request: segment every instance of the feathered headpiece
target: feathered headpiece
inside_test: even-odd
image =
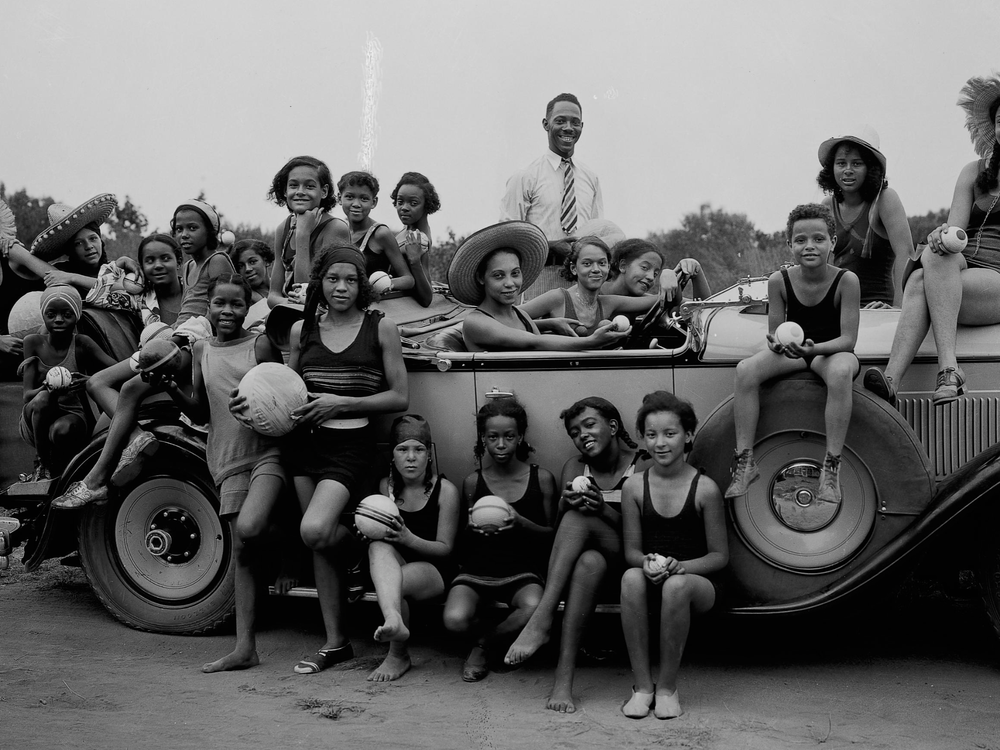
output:
[[[962,89],[957,104],[966,111],[966,124],[976,153],[982,158],[988,158],[997,142],[995,122],[990,115],[990,109],[1000,98],[1000,75],[994,71],[992,77],[971,77]]]

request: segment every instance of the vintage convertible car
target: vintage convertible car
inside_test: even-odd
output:
[[[911,569],[921,553],[947,545],[949,563],[974,570],[993,626],[1000,632],[1000,380],[1000,326],[960,329],[958,353],[972,391],[954,404],[936,408],[930,402],[936,374],[933,340],[926,341],[900,388],[898,412],[857,386],[842,470],[843,503],[832,516],[814,501],[823,449],[823,384],[810,374],[777,380],[765,385],[755,451],[763,475],[746,496],[728,506],[730,550],[728,614],[744,616],[794,614],[865,600]],[[441,295],[427,311],[404,299],[382,301],[388,315],[402,325],[411,393],[410,411],[425,414],[434,428],[438,466],[455,479],[474,469],[475,412],[488,399],[514,393],[527,407],[535,461],[556,472],[574,452],[557,414],[578,398],[596,393],[616,402],[628,422],[646,392],[666,388],[691,401],[702,421],[690,460],[724,487],[728,482],[734,444],[732,396],[735,363],[763,347],[767,323],[766,278],[745,279],[707,300],[683,303],[666,330],[635,330],[625,349],[577,353],[535,352],[473,354],[449,349],[442,331],[463,317],[463,307]],[[135,483],[111,495],[109,503],[73,512],[48,512],[48,500],[85,472],[102,446],[100,433],[44,495],[19,496],[16,484],[0,505],[21,507],[26,568],[78,547],[90,584],[111,614],[132,627],[162,632],[195,633],[212,629],[229,618],[233,605],[229,530],[217,516],[217,499],[205,465],[203,435],[187,427],[153,421],[148,426],[159,433],[162,447]],[[863,367],[885,364],[900,311],[864,310],[857,351]],[[30,462],[30,455],[11,446],[13,413],[3,423],[3,453]],[[269,331],[281,338],[280,315],[273,315]]]

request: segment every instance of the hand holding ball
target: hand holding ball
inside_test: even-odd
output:
[[[399,510],[394,501],[385,495],[370,495],[362,500],[355,512],[355,524],[359,532],[369,540],[376,541],[384,539],[390,529],[394,528],[394,524],[400,517]]]
[[[376,293],[381,295],[390,289],[392,285],[392,279],[385,271],[375,271],[369,278],[369,282]]]
[[[941,241],[945,248],[950,253],[955,254],[963,252],[967,245],[968,241],[968,235],[964,230],[958,227],[950,226],[941,233]]]
[[[255,432],[270,436],[282,436],[292,431],[296,424],[291,415],[292,411],[308,402],[307,389],[300,376],[292,369],[282,364],[274,362],[266,362],[257,365],[245,374],[239,385],[238,393],[246,399],[247,406],[245,414]]]
[[[659,574],[667,570],[667,558],[659,554],[655,554],[648,567],[653,574]]]
[[[629,330],[631,323],[627,317],[623,315],[616,315],[611,322],[613,331],[623,332]]]
[[[572,490],[575,492],[581,493],[586,491],[592,487],[589,477],[581,475],[573,479],[571,483]]]
[[[773,337],[775,341],[783,346],[787,346],[793,343],[800,346],[804,343],[805,337],[802,327],[797,323],[793,321],[785,321],[776,328]]]
[[[506,521],[512,514],[512,510],[507,502],[501,498],[493,495],[487,495],[478,500],[473,507],[470,514],[470,520],[473,525],[484,531],[495,532],[505,525]]]
[[[60,366],[55,366],[50,369],[46,375],[45,379],[45,383],[49,390],[59,390],[67,388],[72,384],[72,374],[67,368]]]

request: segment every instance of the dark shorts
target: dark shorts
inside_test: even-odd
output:
[[[460,573],[452,582],[452,587],[456,585],[464,585],[474,589],[482,598],[489,599],[511,606],[513,599],[520,590],[528,585],[535,584],[543,586],[542,578],[533,573],[522,573],[508,578],[500,579]]]
[[[307,476],[317,481],[334,480],[345,486],[351,495],[351,510],[365,495],[370,493],[378,477],[373,463],[376,455],[376,445],[371,425],[362,428],[344,430],[319,427],[314,429],[297,428],[286,438],[282,450],[282,458],[290,476]]]

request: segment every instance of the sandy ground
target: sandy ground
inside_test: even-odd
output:
[[[39,574],[18,573],[19,563],[0,575],[0,745],[4,748],[165,748],[317,747],[333,744],[349,748],[649,748],[1000,748],[1000,647],[975,602],[937,597],[898,597],[887,607],[832,620],[725,623],[705,627],[688,649],[680,689],[686,715],[673,721],[629,720],[619,712],[632,684],[624,651],[599,664],[589,663],[580,668],[575,692],[581,710],[569,716],[544,710],[555,655],[545,652],[521,670],[492,674],[480,684],[464,684],[459,675],[465,647],[447,638],[437,626],[416,630],[413,642],[414,669],[395,684],[373,684],[364,680],[385,648],[371,640],[377,610],[369,604],[351,611],[356,660],[316,676],[295,676],[290,667],[320,644],[321,628],[314,600],[268,599],[259,643],[262,665],[250,671],[203,675],[198,667],[230,650],[233,636],[183,637],[143,634],[114,622],[91,594],[81,571],[50,561]],[[602,616],[596,625],[610,643],[621,637],[614,617]]]

